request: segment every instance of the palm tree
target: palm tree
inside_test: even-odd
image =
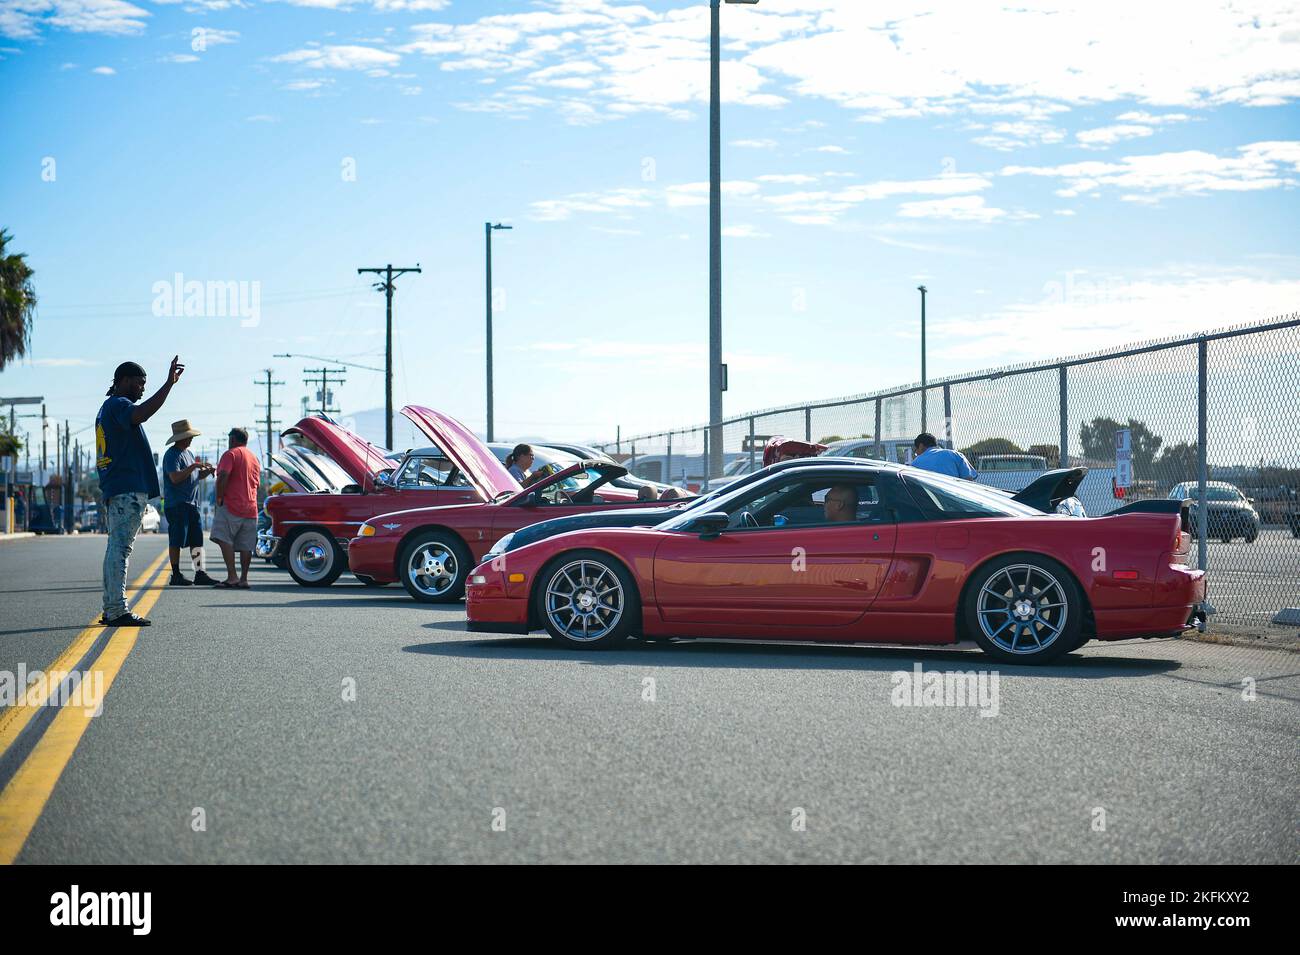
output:
[[[8,363],[26,353],[37,302],[35,290],[32,280],[34,272],[28,265],[24,254],[8,252],[6,246],[13,237],[6,231],[0,228],[0,371]]]

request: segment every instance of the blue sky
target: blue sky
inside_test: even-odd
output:
[[[395,402],[430,404],[483,428],[483,221],[513,224],[496,238],[497,436],[599,439],[707,418],[707,5],[670,2],[375,0],[371,2],[0,0],[0,77],[6,90],[0,173],[0,221],[35,268],[41,303],[29,358],[0,372],[0,394],[45,394],[52,417],[89,425],[116,363],[131,357],[159,378],[177,351],[190,369],[151,431],[159,442],[172,418],[187,416],[209,433],[255,422],[258,372],[275,369],[281,420],[296,419],[304,360],[271,357],[289,351],[382,365],[383,301],[356,267],[421,264],[425,273],[399,281]],[[837,0],[768,0],[724,9],[724,352],[731,369],[727,413],[898,385],[919,379],[916,284],[930,286],[930,374],[943,375],[1269,317],[1300,308],[1297,182],[1300,177],[1300,11],[1290,3],[895,4]],[[157,315],[155,286],[179,274],[188,282],[237,283],[261,296],[257,322],[221,315]],[[345,416],[383,405],[383,376],[353,369],[337,394]]]

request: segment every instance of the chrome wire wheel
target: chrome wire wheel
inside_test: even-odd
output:
[[[1065,630],[1068,617],[1068,601],[1066,591],[1060,581],[1044,567],[1031,564],[1015,564],[997,570],[982,586],[977,599],[977,615],[980,628],[985,638],[1006,653],[1018,655],[1037,654],[1053,645]]]
[[[621,581],[612,569],[597,561],[576,560],[559,567],[547,581],[544,602],[545,612],[555,630],[568,639],[577,642],[590,642],[602,639],[615,628],[624,614],[626,598]]]
[[[407,572],[412,585],[422,593],[431,597],[440,597],[449,593],[454,587],[460,571],[459,561],[453,549],[438,541],[429,541],[413,549],[408,560]]]
[[[298,535],[293,542],[289,559],[297,576],[310,584],[323,580],[331,571],[335,558],[335,545],[320,532],[308,531]]]

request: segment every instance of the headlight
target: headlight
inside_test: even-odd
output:
[[[358,537],[370,537],[375,535],[375,528],[367,523],[363,523],[360,527],[358,533]]]
[[[498,540],[487,553],[486,557],[493,557],[505,553],[515,534],[509,533]]]

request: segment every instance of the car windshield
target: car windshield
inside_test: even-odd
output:
[[[1206,491],[1206,499],[1213,501],[1240,501],[1242,498],[1240,491],[1235,488],[1229,487],[1223,487],[1207,486]],[[1192,496],[1196,497],[1196,490],[1194,487]]]

